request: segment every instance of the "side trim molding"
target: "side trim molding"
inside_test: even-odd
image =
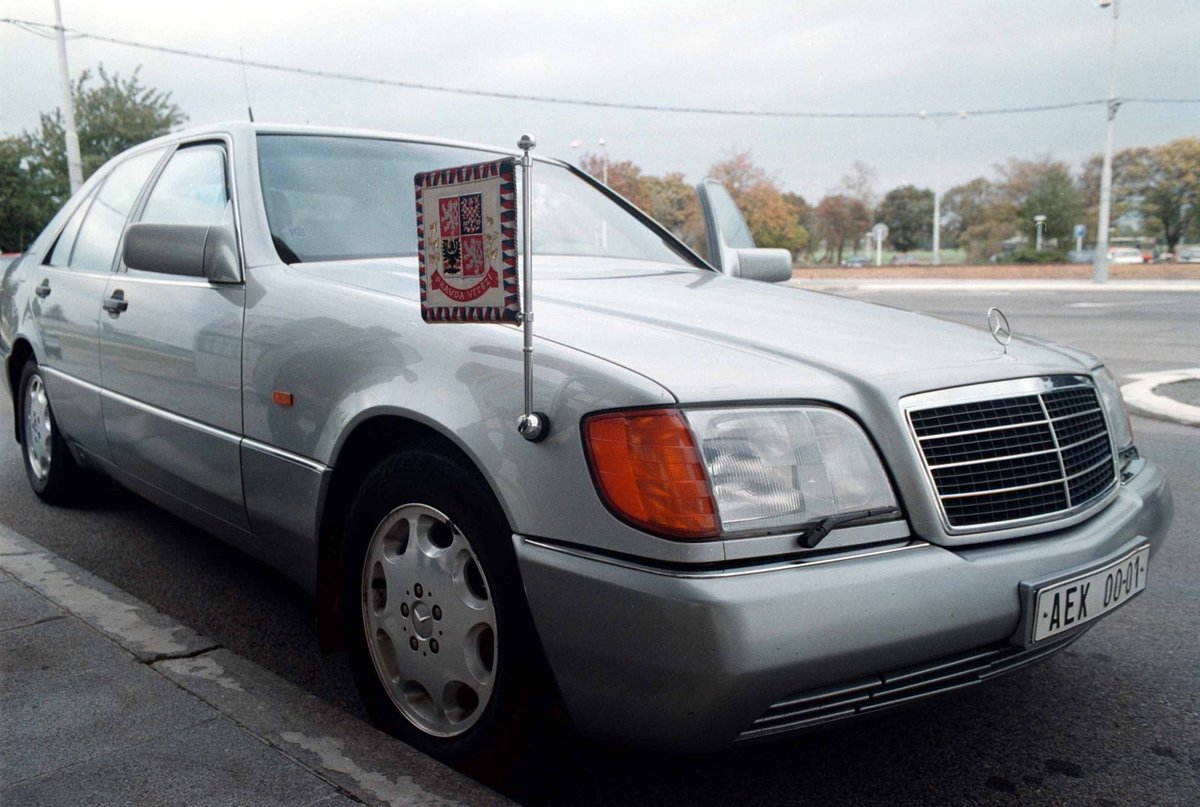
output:
[[[175,424],[198,431],[207,435],[297,464],[315,473],[324,473],[330,470],[330,466],[300,455],[196,421],[112,391],[49,367],[42,367],[43,371],[60,380],[79,386],[96,393],[107,399],[126,405]]]

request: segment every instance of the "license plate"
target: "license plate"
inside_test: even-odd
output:
[[[1034,643],[1050,638],[1100,617],[1122,605],[1145,588],[1148,570],[1149,546],[1144,546],[1098,570],[1038,590],[1034,599],[1035,619],[1032,639]]]

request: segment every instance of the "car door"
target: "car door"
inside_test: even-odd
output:
[[[247,529],[239,455],[242,432],[241,383],[241,341],[245,293],[243,282],[217,283],[201,278],[128,268],[123,264],[107,285],[101,324],[101,364],[104,388],[104,422],[113,461],[121,470],[177,500],[237,528]],[[227,141],[184,143],[173,153],[152,186],[137,221],[158,224],[212,225],[232,218]]]
[[[76,207],[41,264],[34,273],[33,317],[40,342],[37,359],[42,366],[57,422],[64,435],[96,457],[109,457],[101,415],[101,375],[99,341],[99,320],[104,289],[113,272],[118,243],[127,220],[148,178],[166,151],[160,148],[134,155],[115,166],[98,186]]]

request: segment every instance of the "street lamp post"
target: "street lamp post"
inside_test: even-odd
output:
[[[609,183],[609,157],[606,140],[603,138],[599,138],[597,144],[602,151],[602,183],[607,187]],[[599,246],[603,249],[607,249],[607,220],[601,220],[601,228],[599,236],[600,240]],[[579,139],[573,139],[570,143],[570,148],[575,149],[581,148],[585,143]]]
[[[942,146],[942,116],[934,117],[935,128],[935,155],[934,204],[932,231],[932,264],[936,266],[941,264],[940,252],[941,232],[941,208],[942,194],[941,190]],[[957,117],[964,121],[967,117],[967,113],[960,110]],[[927,114],[924,110],[918,114],[923,119],[927,118]]]
[[[1034,217],[1036,236],[1036,251],[1041,253],[1043,246],[1043,236],[1044,228],[1047,217],[1039,214]]]
[[[1106,142],[1102,166],[1099,215],[1093,270],[1093,282],[1102,283],[1107,282],[1109,265],[1108,254],[1108,244],[1111,210],[1113,149],[1115,117],[1120,105],[1115,95],[1115,75],[1118,38],[1118,26],[1119,10],[1117,0],[1093,0],[1099,8],[1112,7],[1113,13],[1112,39],[1110,60]]]
[[[935,119],[936,133],[935,175],[932,250],[932,264],[936,266],[940,265],[941,200],[941,164],[942,142],[942,119]]]

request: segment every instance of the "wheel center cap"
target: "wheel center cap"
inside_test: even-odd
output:
[[[427,639],[432,635],[433,629],[433,617],[429,606],[422,601],[418,601],[411,607],[411,620],[414,631],[420,638]]]

